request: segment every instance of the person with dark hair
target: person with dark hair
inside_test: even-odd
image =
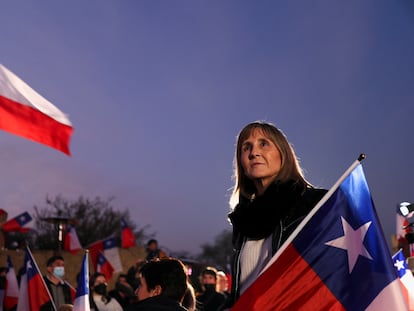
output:
[[[117,300],[124,310],[126,310],[129,304],[134,301],[136,297],[134,293],[134,291],[132,287],[127,281],[127,275],[125,274],[120,274],[117,279],[117,280],[115,284],[115,288],[108,292],[108,295]]]
[[[221,308],[224,304],[227,298],[222,294],[216,291],[217,283],[217,270],[212,267],[206,267],[201,274],[201,281],[204,291],[197,297],[197,301],[198,301],[203,311],[214,311],[221,310]]]
[[[173,258],[161,258],[161,259],[150,261],[144,264],[140,270],[140,285],[136,291],[139,302],[130,305],[127,310],[130,311],[186,311],[187,309],[182,306],[181,303],[186,292],[188,279],[185,266],[180,260]]]
[[[95,272],[91,277],[89,281],[90,295],[90,304],[91,310],[98,311],[123,311],[122,307],[117,300],[111,297],[107,293],[107,282],[106,278],[104,274],[99,272]]]
[[[146,260],[148,261],[158,258],[168,257],[167,256],[164,251],[160,250],[158,246],[158,241],[155,239],[150,239],[147,243],[146,249],[147,253]]]
[[[46,264],[47,268],[46,269],[47,273],[44,277],[45,282],[52,297],[54,303],[57,309],[64,304],[73,304],[72,300],[71,289],[69,285],[64,281],[65,270],[64,269],[64,258],[59,255],[54,255],[48,259]],[[42,310],[53,310],[53,307],[50,303],[46,306],[42,307]]]
[[[238,298],[257,278],[262,270],[303,219],[324,195],[327,190],[314,188],[305,178],[293,148],[282,131],[271,123],[258,121],[249,124],[240,131],[237,140],[234,161],[234,171],[235,183],[230,201],[231,212],[229,218],[233,227],[233,246],[235,250],[233,267],[231,299],[229,299],[227,306],[231,306]]]

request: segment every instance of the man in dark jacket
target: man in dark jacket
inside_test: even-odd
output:
[[[202,307],[202,311],[215,311],[220,310],[224,303],[227,298],[221,293],[217,292],[217,270],[212,267],[208,267],[203,270],[201,275],[202,277],[202,284],[204,288],[204,292],[196,298]]]
[[[47,264],[47,273],[44,277],[45,282],[51,295],[56,308],[59,308],[60,305],[67,304],[72,304],[71,288],[63,279],[65,271],[64,268],[64,261],[63,257],[59,255],[55,255],[48,259]],[[42,306],[42,310],[54,310],[51,304],[46,305],[48,306]]]

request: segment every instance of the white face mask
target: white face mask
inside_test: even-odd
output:
[[[59,278],[63,278],[65,272],[64,267],[54,267],[53,274],[55,277]]]

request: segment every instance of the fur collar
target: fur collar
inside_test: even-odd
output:
[[[277,182],[269,186],[263,195],[257,197],[253,200],[241,199],[239,204],[235,208],[233,212],[228,215],[231,222],[235,229],[248,238],[257,240],[266,238],[272,234],[282,219],[292,212],[296,202],[304,192],[304,188],[293,181],[283,182]]]

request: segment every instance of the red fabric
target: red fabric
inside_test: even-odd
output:
[[[2,230],[6,232],[27,232],[31,229],[29,228],[22,227],[25,225],[30,222],[32,218],[28,212],[25,212],[9,220],[2,224]]]
[[[103,240],[99,240],[99,241],[92,243],[94,244],[89,245],[89,253],[95,272],[97,269],[98,258],[99,252],[103,252],[104,250]]]
[[[324,310],[339,311],[346,310],[336,299],[320,278],[302,258],[292,245],[289,245],[273,265],[268,268],[241,296],[231,311],[243,311],[247,310],[252,311],[297,310]]]
[[[131,228],[127,226],[122,229],[121,237],[122,243],[122,248],[127,248],[135,246],[135,236]]]
[[[102,252],[101,251],[98,255],[98,261],[97,268],[97,272],[100,272],[104,274],[107,281],[109,282],[113,274],[114,270],[113,266],[110,263],[106,258]]]
[[[39,310],[41,306],[50,301],[50,297],[41,275],[38,272],[36,275],[28,280],[28,287],[29,299],[30,311]]]
[[[16,135],[23,137],[59,150],[68,155],[70,155],[69,145],[71,136],[73,131],[72,127],[61,123],[40,111],[28,106],[21,104],[1,95],[0,96],[0,128]]]
[[[67,231],[64,240],[64,246],[63,244],[64,250],[71,252],[73,254],[77,254],[80,249],[81,251],[82,247],[80,243],[75,228],[72,226],[70,226]]]
[[[18,301],[19,289],[18,283],[15,271],[11,263],[10,257],[8,255],[8,271],[6,275],[6,287],[4,301],[4,309],[5,311],[9,311],[13,309],[17,305]]]

